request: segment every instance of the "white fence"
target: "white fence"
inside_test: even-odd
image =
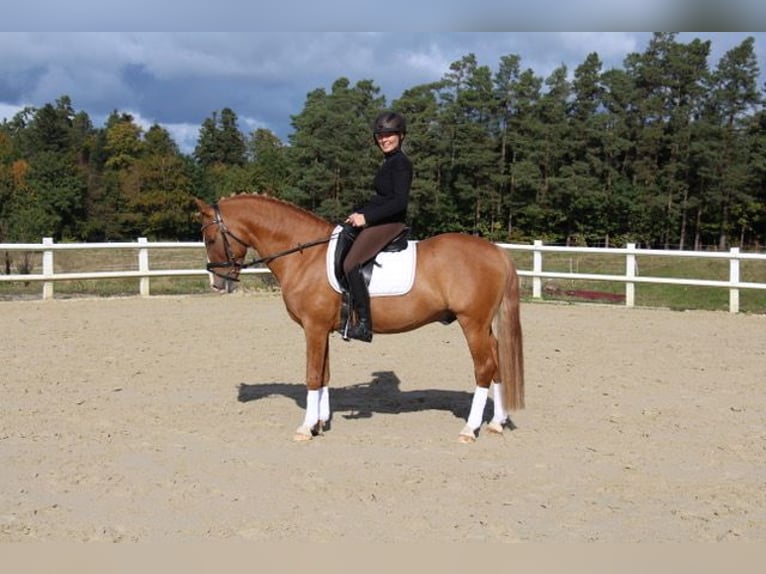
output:
[[[726,288],[729,292],[729,312],[739,313],[739,295],[741,289],[766,289],[766,283],[744,282],[740,280],[740,261],[752,260],[766,263],[766,254],[741,253],[738,247],[725,252],[674,251],[637,249],[634,243],[624,248],[600,248],[545,246],[539,240],[532,245],[498,243],[498,247],[511,251],[532,252],[532,270],[519,269],[519,276],[532,278],[532,298],[542,298],[544,279],[578,280],[620,282],[625,284],[624,304],[632,308],[635,304],[635,287],[637,283],[669,284]],[[204,246],[203,242],[148,242],[146,238],[140,238],[134,243],[54,243],[51,238],[44,238],[41,244],[0,244],[0,251],[42,252],[42,274],[0,274],[0,282],[42,282],[42,299],[51,299],[54,295],[54,281],[129,278],[137,278],[139,282],[139,295],[150,296],[150,278],[155,277],[186,276],[199,276],[208,275],[207,269],[149,269],[149,251],[159,249],[191,249],[203,252]],[[636,258],[640,256],[686,257],[729,260],[729,280],[719,280],[639,276]],[[138,270],[56,273],[54,263],[54,252],[68,250],[101,250],[135,250],[137,254]],[[584,253],[600,255],[619,255],[625,258],[625,274],[619,275],[543,271],[543,262],[545,253],[571,254]],[[267,268],[252,268],[243,270],[243,274],[271,273]]]

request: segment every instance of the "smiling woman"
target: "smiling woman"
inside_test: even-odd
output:
[[[357,339],[367,342],[372,341],[372,322],[367,284],[363,275],[363,267],[391,242],[406,230],[405,223],[413,172],[412,164],[401,148],[406,135],[406,120],[400,113],[382,112],[375,119],[373,126],[373,139],[384,156],[384,160],[374,179],[375,195],[346,218],[344,232],[346,238],[339,256],[345,282],[342,286],[346,304],[350,311],[346,315],[346,324],[340,327],[344,339]]]

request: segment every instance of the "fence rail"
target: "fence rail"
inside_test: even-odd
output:
[[[766,283],[744,282],[740,280],[740,262],[744,260],[754,260],[766,262],[766,254],[742,253],[738,247],[725,252],[673,251],[637,249],[634,243],[624,248],[605,248],[546,246],[538,240],[531,245],[498,243],[499,247],[511,251],[532,252],[532,270],[518,269],[519,276],[532,278],[532,298],[542,298],[543,288],[543,279],[557,279],[620,282],[625,284],[624,304],[632,308],[635,304],[635,285],[639,283],[648,284],[668,284],[727,288],[729,292],[729,312],[739,313],[739,295],[741,289],[766,289]],[[42,252],[42,273],[36,274],[30,273],[0,274],[0,282],[42,282],[42,299],[51,299],[54,295],[54,283],[58,281],[133,278],[139,279],[139,295],[150,296],[150,278],[155,277],[192,276],[207,276],[208,272],[204,268],[194,269],[149,269],[149,250],[186,249],[204,251],[203,242],[150,242],[145,238],[139,238],[137,242],[109,243],[54,243],[51,238],[43,238],[42,243],[24,243],[0,244],[0,251]],[[636,256],[683,257],[729,260],[729,280],[639,276]],[[138,270],[55,273],[54,253],[67,250],[136,250]],[[543,269],[544,255],[549,253],[570,254],[620,255],[624,257],[625,273],[621,275],[547,271]],[[250,268],[242,270],[242,274],[258,274],[271,273],[267,268]]]

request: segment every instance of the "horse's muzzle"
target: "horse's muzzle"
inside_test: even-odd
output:
[[[231,293],[236,290],[239,279],[239,275],[241,268],[241,262],[235,261],[230,262],[214,263],[208,263],[206,267],[211,276],[210,283],[212,289],[218,293]],[[225,273],[220,271],[220,269],[229,269]]]

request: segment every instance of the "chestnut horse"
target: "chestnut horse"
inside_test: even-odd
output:
[[[464,234],[446,233],[417,242],[416,277],[411,290],[405,295],[371,298],[374,333],[396,333],[408,331],[436,321],[447,323],[457,320],[463,331],[474,365],[475,387],[467,422],[458,435],[461,442],[473,442],[480,428],[491,385],[495,413],[487,427],[491,433],[501,433],[508,420],[508,411],[524,407],[523,355],[518,276],[514,265],[502,249],[483,239]],[[294,434],[294,440],[307,440],[320,433],[330,418],[329,383],[330,378],[329,335],[340,327],[341,297],[328,282],[326,262],[327,246],[335,226],[314,214],[284,201],[260,194],[230,196],[212,205],[197,199],[213,287],[220,291],[238,279],[241,268],[264,262],[278,281],[289,316],[303,328],[306,342],[306,378],[307,394],[305,418]],[[253,248],[262,258],[245,263],[248,247]]]

